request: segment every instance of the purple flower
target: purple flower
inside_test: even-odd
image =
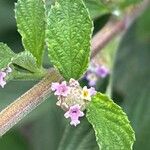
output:
[[[56,92],[53,94],[60,96],[64,96],[65,97],[68,95],[69,91],[69,86],[67,86],[66,81],[63,81],[61,84],[57,82],[56,83],[52,83],[51,89],[53,89],[51,90]]]
[[[90,96],[94,96],[97,92],[94,87],[92,87],[89,89],[90,95]]]
[[[104,78],[109,74],[109,69],[105,66],[99,66],[101,67],[97,67],[96,72],[96,73],[99,77]]]
[[[95,73],[91,72],[89,72],[86,74],[86,78],[88,81],[88,85],[91,86],[95,86],[98,79]]]
[[[81,106],[80,108],[79,104],[78,104],[71,106],[69,110],[63,115],[67,118],[71,117],[70,118],[71,120],[70,124],[76,126],[80,123],[79,118],[79,117],[83,117],[84,115],[84,113],[80,110]]]
[[[5,78],[7,74],[5,72],[1,71],[0,72],[0,85],[3,89],[6,83]]]

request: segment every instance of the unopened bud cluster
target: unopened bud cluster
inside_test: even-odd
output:
[[[61,107],[64,111],[66,111],[65,115],[63,115],[67,118],[70,118],[71,120],[70,124],[75,126],[79,124],[80,123],[79,118],[80,117],[84,116],[84,114],[83,112],[88,104],[91,100],[91,97],[96,94],[95,88],[92,87],[88,89],[86,86],[82,88],[79,83],[79,82],[71,78],[68,84],[66,81],[64,81],[60,83],[56,82],[57,83],[52,83],[51,90],[56,92],[54,94],[58,96],[58,100],[56,104]]]

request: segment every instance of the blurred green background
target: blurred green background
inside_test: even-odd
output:
[[[113,98],[116,103],[120,104],[128,115],[132,125],[136,133],[136,141],[134,145],[134,150],[150,150],[150,16],[149,18],[150,7],[134,23],[124,36],[118,47],[113,74]],[[98,147],[95,141],[94,131],[85,118],[82,121],[81,125],[76,128],[71,127],[63,116],[63,112],[55,105],[55,98],[51,97],[18,124],[0,139],[0,150],[71,150],[98,150]],[[16,24],[14,14],[14,0],[0,0],[0,42],[7,43],[9,47],[16,52],[19,52],[23,50],[21,42],[21,38],[16,28]],[[14,100],[34,85],[37,82],[25,81],[27,82],[19,81],[11,81],[6,86],[6,88],[2,89],[0,87],[0,111]],[[109,17],[108,10],[105,8],[95,0],[85,0],[95,24],[95,34],[105,23]],[[99,89],[103,91],[105,84],[99,84],[98,90]]]

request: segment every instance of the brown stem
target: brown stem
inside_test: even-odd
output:
[[[125,25],[124,20],[114,22],[112,19],[105,25],[105,27],[101,30],[94,36],[92,40],[91,47],[92,51],[91,58],[95,57],[99,51],[103,49],[107,44],[110,41],[119,33],[125,28]]]
[[[114,20],[114,18],[111,18],[108,22],[93,38],[91,44],[91,51],[92,49],[91,59],[95,57],[110,41],[117,35],[126,30],[134,21],[137,17],[139,17],[144,10],[149,6],[150,2],[149,0],[144,0],[142,3],[131,8],[129,8],[125,11],[125,15],[124,15],[123,19],[119,20]]]
[[[0,113],[0,136],[2,136],[4,134],[17,123],[30,112],[34,109],[40,104],[51,94],[51,90],[50,87],[52,82],[60,81],[61,80],[61,76],[53,69],[51,70],[50,70],[47,76],[41,81],[15,101],[7,107],[1,112]]]

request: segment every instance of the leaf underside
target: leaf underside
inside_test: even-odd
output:
[[[36,59],[29,51],[25,51],[20,53],[12,60],[12,63],[21,67],[31,72],[37,72],[35,71],[39,68],[38,67],[36,63]]]
[[[102,94],[98,93],[97,95],[93,97],[92,101],[88,108],[87,117],[90,123],[92,124],[95,131],[96,136],[98,144],[101,150],[131,150],[132,148],[133,143],[135,139],[134,134],[134,132],[130,124],[126,115],[122,110],[122,109],[106,96]]]
[[[1,42],[0,43],[0,69],[5,68],[6,68],[9,63],[11,63],[11,59],[15,56],[15,52],[14,54],[13,51],[5,44]]]
[[[48,15],[48,19],[47,22],[48,22],[46,34],[49,56],[51,60],[54,65],[60,72],[64,77],[66,79],[74,78],[76,79],[80,78],[87,68],[89,60],[90,48],[90,41],[92,29],[92,23],[87,10],[82,0],[75,0],[77,1],[69,0],[59,0],[54,4],[56,5],[52,6],[50,11]]]

